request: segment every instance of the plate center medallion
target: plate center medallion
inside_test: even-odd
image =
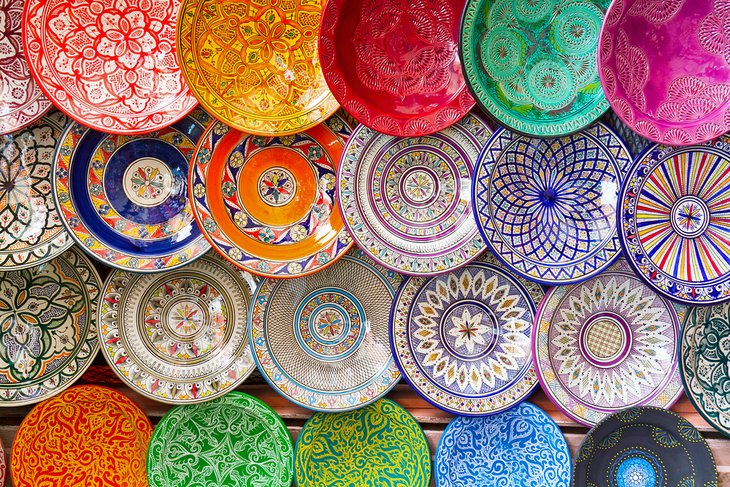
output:
[[[478,360],[492,352],[499,338],[499,330],[497,318],[490,309],[475,301],[460,301],[444,313],[441,329],[443,334],[442,341],[449,352],[456,357],[468,361]]]
[[[413,206],[424,206],[429,205],[438,194],[439,190],[437,175],[432,171],[425,168],[416,167],[405,172],[401,179],[401,193],[406,201]]]
[[[291,201],[296,193],[296,180],[293,174],[285,168],[279,167],[273,167],[263,172],[260,177],[258,183],[258,188],[259,194],[262,200],[271,206],[277,207],[285,205]]]
[[[361,344],[368,328],[363,308],[356,298],[342,289],[326,288],[313,292],[302,301],[295,313],[294,324],[296,339],[300,346],[309,354],[322,360],[332,361],[341,360],[353,354]]]
[[[199,333],[206,323],[207,313],[198,303],[188,300],[182,300],[173,303],[167,313],[167,325],[172,333],[182,338],[189,338],[193,337]]]
[[[671,224],[676,233],[682,237],[688,239],[693,239],[703,234],[707,228],[710,221],[710,212],[706,203],[701,199],[693,195],[688,195],[678,199],[671,209]]]
[[[658,487],[664,484],[662,470],[658,461],[653,455],[643,451],[629,450],[617,459],[611,469],[613,473],[611,480],[611,487]]]
[[[173,187],[172,183],[173,177],[171,170],[165,163],[158,159],[150,157],[145,157],[138,159],[128,166],[124,173],[123,180],[123,184],[124,190],[129,200],[138,205],[144,207],[150,207],[159,205],[167,199],[172,191]]]
[[[597,367],[608,368],[615,366],[626,358],[631,349],[632,336],[628,324],[618,315],[608,312],[603,312],[589,318],[581,329],[579,339],[582,353],[591,364]]]

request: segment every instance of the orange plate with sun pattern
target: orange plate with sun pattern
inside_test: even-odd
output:
[[[94,386],[75,386],[37,405],[21,423],[13,443],[10,466],[12,480],[14,487],[59,486],[90,487],[102,486],[111,487],[147,487],[145,464],[146,454],[152,431],[152,427],[149,420],[135,403],[124,395],[106,387]]]
[[[218,119],[232,127],[255,135],[280,135],[297,133],[320,123],[334,113],[339,106],[326,84],[318,59],[318,33],[322,11],[322,0],[184,0],[181,7],[177,33],[177,46],[185,78],[201,104]]]

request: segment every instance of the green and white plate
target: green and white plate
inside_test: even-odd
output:
[[[578,131],[597,120],[609,107],[600,83],[596,59],[599,34],[604,16],[611,0],[468,0],[462,19],[460,54],[467,83],[478,103],[500,123],[518,132],[541,137],[557,137]]]
[[[147,454],[147,474],[149,487],[180,487],[205,486],[228,487],[290,487],[293,477],[293,444],[287,428],[275,411],[258,399],[237,391],[233,391],[224,396],[202,404],[175,407],[164,416],[154,430]]]

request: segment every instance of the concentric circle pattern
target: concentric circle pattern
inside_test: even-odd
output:
[[[364,126],[358,127],[348,142],[340,165],[337,190],[346,224],[357,244],[378,262],[387,267],[406,274],[419,275],[444,272],[462,265],[478,256],[484,248],[472,215],[470,184],[478,151],[486,142],[491,132],[483,120],[470,114],[456,124],[435,134],[420,137],[398,138],[381,134]]]
[[[361,251],[357,250],[344,256],[334,265],[309,276],[293,280],[264,279],[260,282],[253,299],[252,313],[249,322],[249,334],[258,368],[266,380],[279,392],[298,405],[319,411],[343,411],[359,408],[374,401],[388,392],[401,377],[390,351],[388,333],[389,315],[395,291],[401,283],[401,276],[374,264]]]
[[[632,160],[629,151],[614,131],[602,123],[597,123],[579,133],[557,139],[541,139],[531,138],[501,129],[494,134],[480,155],[474,178],[474,204],[479,227],[492,251],[515,272],[529,279],[552,285],[562,285],[581,281],[601,272],[613,263],[620,254],[620,246],[616,228],[617,193]]]
[[[621,260],[602,274],[580,284],[554,287],[546,295],[538,311],[532,345],[535,364],[543,389],[555,404],[574,420],[587,425],[594,425],[609,414],[629,407],[647,405],[669,408],[683,393],[677,365],[679,323],[687,310],[657,295],[636,276],[625,261]]]
[[[639,276],[656,291],[676,301],[688,304],[716,304],[730,299],[730,207],[726,204],[730,193],[730,137],[724,136],[716,141],[682,148],[660,145],[651,146],[636,161],[629,173],[621,194],[620,237],[626,255]]]
[[[251,276],[237,269],[215,254],[209,254],[180,269],[154,274],[143,274],[117,270],[112,272],[104,286],[104,298],[100,307],[98,324],[103,343],[102,350],[107,361],[120,378],[139,393],[162,402],[187,404],[209,400],[226,393],[244,380],[255,369],[246,334],[248,308],[255,283]]]

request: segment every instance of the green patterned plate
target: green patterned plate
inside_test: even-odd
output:
[[[499,122],[518,132],[541,137],[557,137],[578,131],[595,121],[607,110],[609,105],[601,88],[596,61],[599,32],[610,0],[468,0],[462,19],[460,54],[467,83],[479,104]]]
[[[304,426],[298,437],[295,452],[296,486],[301,487],[357,487],[380,486],[405,487],[428,487],[431,476],[431,459],[427,440],[417,421],[403,408],[391,400],[381,399],[364,408],[342,413],[316,413]]]
[[[147,474],[149,487],[184,487],[205,486],[228,487],[290,487],[293,477],[293,445],[288,430],[279,416],[263,402],[249,395],[237,391],[233,391],[224,396],[202,404],[175,407],[164,416],[154,430],[147,454]]]

